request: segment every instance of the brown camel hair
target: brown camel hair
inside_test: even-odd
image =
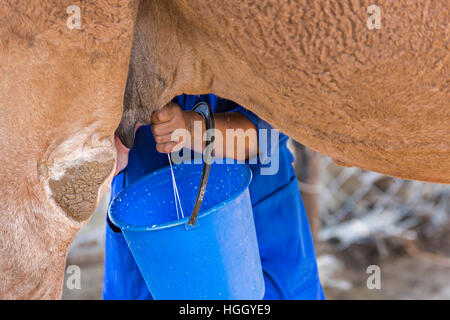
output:
[[[75,1],[5,1],[0,5],[0,180],[2,195],[0,202],[0,298],[59,298],[61,293],[65,258],[72,239],[92,214],[102,190],[111,182],[115,158],[112,140],[115,129],[124,143],[132,146],[135,123],[149,123],[151,113],[163,106],[179,93],[198,94],[210,92],[237,102],[305,145],[331,157],[340,164],[351,165],[400,177],[435,182],[450,183],[449,32],[449,2],[445,0],[427,1],[410,0],[380,1],[382,28],[371,30],[366,27],[368,0],[327,1],[185,0],[150,1],[125,0]],[[74,4],[81,8],[81,29],[67,28],[67,7]]]

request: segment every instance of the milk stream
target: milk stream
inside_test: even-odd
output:
[[[178,190],[175,177],[174,175],[170,153],[168,153],[168,159],[170,166],[172,181],[173,188],[175,201],[175,205],[176,209],[177,219],[180,219],[180,214],[181,212],[181,217],[184,218],[184,215]]]

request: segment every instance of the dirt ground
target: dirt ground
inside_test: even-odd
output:
[[[432,231],[430,236],[426,237],[422,236],[419,240],[412,243],[397,239],[374,241],[353,245],[343,250],[339,250],[334,244],[317,243],[316,248],[322,282],[327,299],[450,299],[450,221],[438,229]],[[88,224],[79,233],[70,250],[67,261],[67,266],[76,265],[80,267],[81,273],[81,289],[69,289],[64,281],[63,299],[101,299],[103,268],[103,260],[104,226],[106,206],[103,204]],[[368,278],[372,275],[366,271],[370,265],[380,266],[380,289],[369,289],[367,285]]]
[[[334,267],[321,268],[321,278],[327,299],[450,299],[450,222],[438,230],[432,239],[422,239],[411,244],[395,239],[388,239],[383,245],[388,252],[380,253],[379,244],[369,243],[353,245],[342,251],[329,244],[317,244],[319,267],[323,257],[334,257],[327,260],[333,263]],[[380,266],[380,289],[369,289],[367,283],[373,273],[368,271],[368,266]]]

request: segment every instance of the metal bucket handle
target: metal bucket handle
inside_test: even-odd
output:
[[[206,189],[210,171],[211,165],[213,159],[214,139],[215,141],[214,130],[215,126],[214,117],[212,109],[208,104],[204,102],[199,102],[192,110],[196,112],[202,116],[205,121],[206,135],[206,145],[203,154],[203,167],[201,179],[194,207],[191,215],[189,220],[187,224],[192,227],[194,227],[199,211],[203,201]]]

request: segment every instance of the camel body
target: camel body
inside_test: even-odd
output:
[[[132,145],[135,124],[150,122],[150,114],[179,94],[213,93],[241,104],[303,144],[333,158],[339,164],[359,167],[399,177],[433,182],[450,183],[449,1],[380,1],[381,29],[369,29],[367,25],[369,1],[226,1],[184,0],[150,1],[115,0],[90,2],[80,5],[80,28],[69,28],[71,1],[7,1],[0,6],[0,183],[3,196],[0,202],[0,298],[60,298],[66,252],[74,236],[90,217],[102,192],[112,179],[116,154],[112,142],[115,130],[125,144]]]

